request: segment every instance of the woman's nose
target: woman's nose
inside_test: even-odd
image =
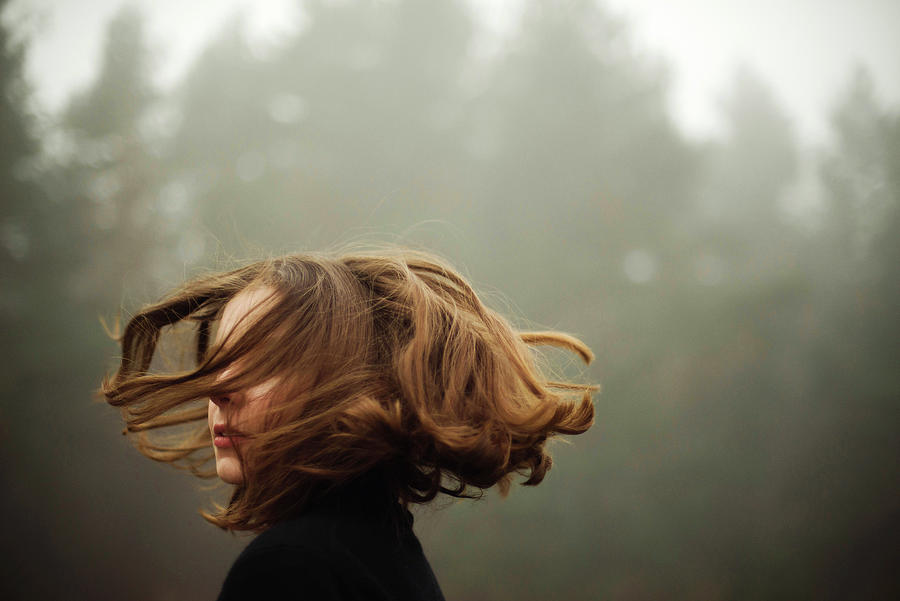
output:
[[[228,392],[216,395],[210,395],[210,400],[215,404],[221,408],[227,405],[231,405],[240,402],[242,394],[238,392]],[[219,383],[223,382],[228,376],[232,369],[231,366],[223,371],[220,375],[216,377],[216,382]]]

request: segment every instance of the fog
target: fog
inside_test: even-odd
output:
[[[0,199],[0,371],[0,506],[8,517],[0,595],[5,599],[214,599],[230,563],[248,539],[219,532],[197,514],[228,491],[142,458],[123,435],[119,414],[92,394],[120,353],[101,324],[151,302],[192,274],[266,254],[331,248],[339,244],[389,242],[433,249],[460,267],[489,304],[523,327],[571,331],[593,348],[597,360],[584,370],[551,353],[562,373],[603,386],[595,401],[597,424],[587,433],[552,445],[555,465],[544,483],[476,501],[446,501],[416,511],[416,529],[448,600],[891,598],[897,597],[898,471],[898,278],[900,207],[900,110],[878,67],[842,62],[827,76],[841,85],[819,103],[822,135],[812,134],[753,60],[734,63],[709,100],[717,124],[696,134],[673,95],[675,66],[621,14],[594,2],[521,1],[490,49],[483,46],[486,17],[462,0],[322,1],[302,2],[303,26],[286,26],[262,47],[246,12],[223,18],[178,70],[150,26],[149,8],[117,7],[104,23],[95,61],[85,80],[49,104],[28,72],[36,25],[19,4],[0,25]]]

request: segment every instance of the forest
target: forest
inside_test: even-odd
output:
[[[40,111],[22,69],[30,41],[7,20],[0,22],[0,416],[0,510],[4,516],[2,599],[212,599],[246,538],[220,532],[197,514],[226,489],[143,459],[122,435],[121,417],[94,394],[104,374],[115,368],[118,348],[103,326],[156,299],[190,275],[240,259],[385,241],[435,250],[471,278],[485,302],[522,327],[570,331],[591,346],[597,357],[588,369],[552,352],[545,358],[562,373],[603,386],[595,400],[596,424],[588,433],[552,444],[555,465],[542,485],[416,509],[416,529],[448,600],[900,599],[896,537],[900,537],[900,272],[900,107],[883,105],[864,66],[846,74],[844,90],[833,99],[829,139],[812,149],[802,144],[765,78],[749,68],[737,70],[721,100],[724,134],[702,140],[686,137],[669,114],[666,66],[634,48],[627,27],[595,2],[529,1],[518,29],[503,51],[488,60],[471,51],[477,24],[463,0],[306,1],[307,25],[266,53],[248,44],[239,14],[214,37],[173,90],[154,84],[158,62],[139,8],[124,8],[108,23],[98,75],[58,112]]]

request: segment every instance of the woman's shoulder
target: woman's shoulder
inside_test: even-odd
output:
[[[395,500],[380,502],[385,498],[368,494],[369,490],[353,487],[325,496],[307,506],[301,514],[278,523],[257,536],[241,553],[229,572],[219,599],[223,601],[231,599],[301,598],[320,599],[443,599],[433,573],[412,530],[412,515]]]
[[[339,567],[344,563],[334,555],[336,550],[323,543],[323,539],[315,535],[315,529],[303,528],[298,532],[313,535],[308,537],[296,537],[287,524],[280,524],[259,535],[241,552],[229,571],[217,600],[224,601],[243,599],[276,599],[308,598],[325,600],[349,598],[341,591]]]
[[[340,520],[333,516],[309,513],[277,524],[258,535],[241,552],[228,572],[218,601],[245,599],[281,599],[304,598],[328,600],[357,598],[348,593],[347,580],[354,567],[353,555],[349,548],[353,546],[352,541],[342,540]]]
[[[388,522],[381,522],[357,515],[342,516],[327,512],[314,511],[278,524],[257,536],[241,553],[231,568],[223,586],[219,601],[243,599],[319,599],[323,601],[360,599],[373,600],[404,599],[443,600],[440,588],[416,538],[411,532],[398,531]]]

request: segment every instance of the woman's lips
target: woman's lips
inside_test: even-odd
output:
[[[216,447],[221,448],[228,448],[236,445],[241,443],[246,437],[237,435],[229,436],[220,435],[214,438],[213,443]]]
[[[216,436],[213,441],[214,446],[218,448],[229,448],[234,446],[234,442],[231,437],[223,436]]]
[[[219,448],[230,448],[241,442],[245,437],[240,432],[226,432],[224,425],[216,425],[213,430],[214,435],[213,444]]]

